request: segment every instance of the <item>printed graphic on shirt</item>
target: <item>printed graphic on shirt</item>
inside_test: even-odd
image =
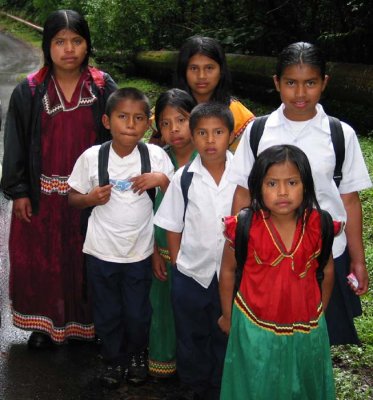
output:
[[[124,192],[130,190],[132,186],[132,182],[128,179],[110,179],[110,184],[114,185],[113,186],[113,189],[118,191],[120,192]]]

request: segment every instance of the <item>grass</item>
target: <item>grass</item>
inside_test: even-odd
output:
[[[332,355],[336,388],[338,400],[366,400],[373,399],[373,291],[371,286],[368,293],[361,298],[363,306],[363,315],[355,320],[359,336],[362,342],[362,346],[332,346]],[[363,234],[366,252],[366,257],[370,281],[373,282],[373,223],[373,188],[361,193],[363,212]],[[0,29],[5,30],[18,38],[28,42],[40,49],[41,41],[41,35],[32,30],[0,15]],[[159,94],[168,88],[152,81],[136,77],[126,77],[117,81],[119,87],[131,86],[136,87],[148,94],[153,107]],[[373,176],[373,131],[369,137],[358,138],[371,176]],[[253,101],[249,99],[242,99],[243,103],[258,116],[269,113],[273,108]]]

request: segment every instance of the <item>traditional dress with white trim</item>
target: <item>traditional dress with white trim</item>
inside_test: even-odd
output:
[[[276,229],[269,219],[261,212],[253,216],[248,245],[248,257],[245,264],[241,284],[233,305],[232,322],[224,368],[221,396],[221,400],[237,400],[330,399],[335,399],[333,375],[327,331],[321,301],[321,295],[315,272],[318,266],[317,258],[321,247],[320,216],[314,210],[307,220],[304,216],[298,221],[291,249],[287,251]],[[237,219],[233,216],[225,218],[226,238],[234,244]],[[339,229],[341,224],[335,223],[335,229]]]
[[[10,292],[12,303],[14,325],[22,329],[42,332],[49,335],[55,343],[63,343],[67,338],[94,339],[94,329],[90,306],[84,298],[83,287],[83,260],[82,247],[84,238],[80,232],[80,211],[69,206],[67,202],[68,187],[67,180],[77,159],[83,151],[94,144],[96,140],[96,126],[91,106],[97,99],[90,89],[91,79],[90,73],[86,69],[82,74],[70,101],[66,100],[56,81],[50,79],[46,93],[43,98],[43,109],[41,117],[41,155],[42,163],[40,209],[39,214],[33,215],[31,223],[20,222],[17,218],[12,218],[9,247],[11,268],[10,273]]]

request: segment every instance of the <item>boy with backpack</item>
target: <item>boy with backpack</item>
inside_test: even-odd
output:
[[[227,337],[220,331],[217,322],[221,312],[217,278],[219,271],[224,243],[222,217],[229,214],[236,185],[228,182],[226,178],[226,170],[233,156],[227,149],[233,138],[233,116],[227,106],[216,103],[202,103],[193,109],[189,122],[195,148],[199,153],[193,161],[177,171],[156,214],[154,223],[167,231],[167,238],[171,260],[173,267],[171,296],[174,312],[177,342],[176,355],[177,367],[180,379],[193,393],[193,399],[219,399],[222,370],[226,347]]]
[[[94,317],[96,333],[102,342],[102,354],[107,364],[107,368],[101,377],[101,384],[109,389],[119,387],[126,374],[128,382],[137,384],[145,382],[147,374],[146,352],[148,341],[151,313],[149,294],[152,274],[151,260],[154,249],[153,228],[153,203],[148,191],[152,188],[159,188],[165,192],[173,172],[173,166],[167,154],[158,146],[145,144],[140,142],[149,125],[150,107],[147,97],[136,88],[123,88],[116,91],[108,98],[103,123],[112,135],[111,145],[94,146],[84,152],[77,161],[68,182],[71,188],[69,195],[69,203],[78,208],[94,207],[88,221],[88,226],[83,251],[86,255],[88,280],[92,289]],[[150,163],[151,171],[144,173],[143,166]]]

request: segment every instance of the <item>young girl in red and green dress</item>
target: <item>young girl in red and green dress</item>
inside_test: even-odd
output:
[[[333,375],[328,336],[324,315],[332,290],[334,279],[333,259],[331,255],[324,269],[324,278],[320,288],[316,276],[322,241],[320,210],[315,194],[310,166],[306,155],[297,147],[290,145],[277,145],[269,148],[261,153],[254,165],[249,178],[249,187],[253,216],[249,233],[248,250],[239,290],[233,300],[233,292],[236,264],[234,252],[231,247],[235,245],[236,216],[226,217],[224,221],[227,240],[224,251],[220,276],[220,291],[223,314],[218,322],[221,329],[230,336],[225,360],[221,394],[221,400],[335,399]],[[340,230],[342,224],[334,222],[335,234]]]

